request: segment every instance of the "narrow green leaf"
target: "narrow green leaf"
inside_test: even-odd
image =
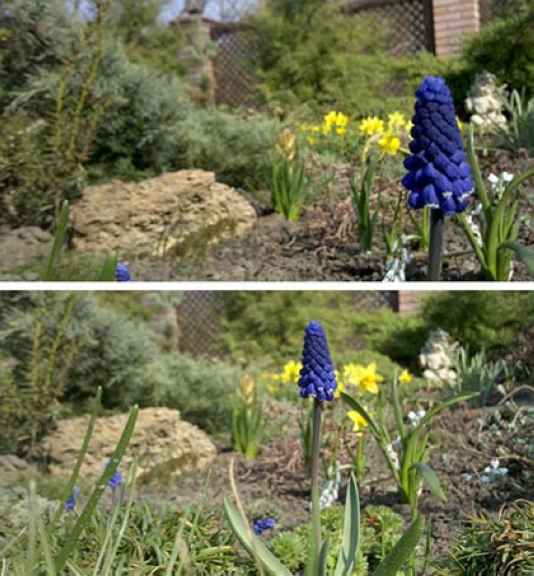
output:
[[[355,563],[360,541],[360,505],[357,484],[353,474],[351,474],[346,497],[344,519],[343,540],[339,552],[334,576],[347,576],[351,574]]]
[[[99,410],[101,406],[102,388],[99,386],[94,400],[89,422],[82,444],[79,454],[70,478],[62,498],[63,505],[71,495],[79,476],[80,469],[88,449],[89,445],[94,429]],[[64,511],[64,506],[59,506],[50,523],[48,528],[49,534],[51,534],[55,526],[60,519]]]
[[[431,467],[424,463],[419,462],[414,465],[417,472],[423,479],[426,483],[434,496],[440,498],[443,502],[447,502],[447,497],[442,488],[438,477],[435,472]]]
[[[327,567],[328,545],[328,540],[325,540],[322,544],[319,556],[318,576],[326,576],[327,572]]]
[[[291,576],[291,574],[271,552],[267,548],[259,538],[253,533],[249,527],[245,525],[241,516],[231,503],[225,497],[224,504],[224,509],[226,517],[235,535],[242,545],[253,558],[257,558],[268,572],[274,576]]]
[[[115,273],[118,260],[117,256],[107,256],[99,274],[96,281],[101,282],[110,282],[115,280]]]
[[[67,539],[56,560],[56,571],[60,573],[76,545],[81,533],[88,524],[105,489],[107,483],[115,472],[127,448],[134,431],[139,410],[138,406],[134,406],[131,410],[126,425],[108,466],[107,466],[98,480],[94,489],[88,501],[80,515],[76,523],[70,532]]]
[[[394,411],[394,415],[398,432],[402,441],[405,437],[405,429],[404,425],[401,405],[398,393],[398,382],[397,373],[395,373],[392,383],[392,402]]]
[[[414,552],[420,538],[423,527],[423,522],[421,516],[417,516],[415,520],[397,543],[393,549],[378,567],[373,576],[396,576],[403,566],[410,558]]]
[[[341,397],[344,402],[352,409],[356,411],[364,418],[371,429],[373,433],[377,438],[381,437],[380,431],[377,425],[372,418],[368,413],[364,407],[355,399],[349,395],[344,392],[341,392]]]
[[[518,242],[507,241],[500,245],[500,249],[509,249],[514,251],[517,257],[526,267],[529,275],[534,277],[534,249],[524,246]]]

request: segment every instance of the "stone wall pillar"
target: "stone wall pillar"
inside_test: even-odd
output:
[[[213,60],[211,56],[212,48],[209,23],[204,21],[201,14],[185,14],[174,22],[184,39],[184,46],[178,53],[178,59],[187,71],[185,79],[191,98],[199,104],[212,105],[215,101],[215,77]]]
[[[435,46],[435,52],[438,57],[445,57],[454,55],[459,51],[463,38],[471,34],[480,32],[480,21],[479,0],[433,0],[433,11]]]

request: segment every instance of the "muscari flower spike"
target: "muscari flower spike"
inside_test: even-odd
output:
[[[336,379],[325,333],[320,323],[316,321],[311,321],[307,326],[305,330],[303,355],[299,383],[301,397],[306,398],[311,396],[320,401],[333,400],[336,387]]]
[[[118,282],[126,282],[131,281],[131,276],[127,264],[120,262],[116,264],[115,275],[115,280]]]
[[[412,119],[413,125],[411,132],[413,138],[409,146],[412,153],[403,163],[408,173],[402,180],[403,186],[409,190],[408,204],[412,208],[418,209],[427,206],[440,209],[446,214],[461,213],[468,205],[470,196],[474,189],[470,167],[467,162],[460,130],[457,123],[452,96],[443,78],[432,76],[427,76],[416,91],[415,113]]]
[[[256,535],[261,535],[264,531],[269,530],[274,528],[276,524],[276,520],[273,518],[266,518],[262,519],[258,519],[253,522],[253,529]]]

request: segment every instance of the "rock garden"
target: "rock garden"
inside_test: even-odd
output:
[[[435,576],[492,575],[527,576],[534,568],[534,406],[531,293],[465,292],[426,293],[411,313],[366,304],[361,293],[293,292],[231,292],[222,294],[216,317],[218,329],[209,334],[212,352],[183,352],[187,335],[180,330],[187,293],[53,293],[11,292],[1,294],[0,321],[0,568],[3,574],[139,574],[246,575],[267,574]]]
[[[495,10],[480,32],[467,37],[456,55],[441,59],[424,50],[397,54],[390,20],[360,13],[346,17],[342,10],[305,1],[297,12],[276,1],[243,17],[239,24],[257,38],[245,66],[250,97],[246,105],[223,106],[218,96],[224,86],[242,89],[212,72],[223,46],[195,32],[195,9],[176,21],[161,19],[166,2],[153,0],[142,3],[99,1],[77,2],[72,10],[62,1],[9,0],[0,10],[0,55],[2,135],[0,146],[0,278],[7,280],[107,280],[99,271],[108,257],[128,265],[133,280],[368,280],[529,280],[533,267],[532,209],[534,154],[533,8],[522,0]]]

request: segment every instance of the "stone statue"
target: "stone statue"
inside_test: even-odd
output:
[[[498,86],[496,78],[493,74],[487,72],[483,72],[477,75],[465,101],[466,110],[471,114],[471,121],[477,126],[487,131],[494,131],[499,128],[506,129],[507,125],[507,120],[503,113],[506,86]]]
[[[205,4],[206,0],[185,0],[185,4],[183,12],[184,15],[195,15],[204,13]]]

